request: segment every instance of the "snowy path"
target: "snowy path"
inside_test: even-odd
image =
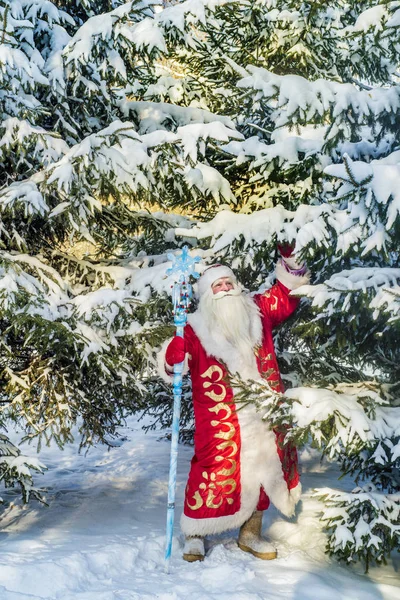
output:
[[[345,568],[324,555],[324,537],[317,519],[320,504],[309,496],[314,486],[336,485],[334,467],[321,467],[315,457],[306,452],[302,454],[304,498],[297,522],[281,519],[274,509],[267,512],[263,524],[278,545],[279,559],[266,563],[240,551],[235,544],[235,531],[210,541],[207,557],[203,563],[188,564],[181,560],[182,538],[176,525],[171,573],[164,574],[165,519],[169,443],[159,439],[159,432],[144,433],[133,418],[126,429],[126,440],[110,452],[103,447],[94,448],[86,457],[77,454],[76,445],[61,452],[56,448],[45,449],[40,457],[50,469],[44,476],[36,478],[36,483],[47,487],[50,507],[39,506],[35,503],[27,507],[16,506],[7,509],[0,532],[0,600],[144,600],[157,598],[161,600],[286,600],[398,600],[400,596],[400,562],[372,571],[369,577],[363,576],[361,568]],[[192,453],[191,447],[180,447],[177,499],[179,512],[181,509],[185,479]],[[12,492],[3,495],[10,501]]]

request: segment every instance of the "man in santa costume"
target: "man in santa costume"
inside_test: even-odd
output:
[[[241,549],[263,559],[274,559],[277,555],[275,547],[261,536],[262,512],[272,503],[280,512],[289,517],[293,515],[301,490],[297,465],[297,454],[294,446],[282,445],[284,434],[275,433],[251,404],[236,410],[234,392],[229,382],[229,376],[238,373],[243,380],[267,379],[273,389],[282,393],[283,388],[274,348],[272,330],[293,313],[300,300],[289,293],[309,281],[305,267],[296,264],[289,251],[281,248],[281,257],[276,266],[276,283],[266,292],[252,296],[244,293],[232,270],[225,265],[215,265],[207,268],[198,281],[199,306],[196,311],[189,315],[183,338],[175,336],[165,351],[164,374],[172,374],[174,364],[185,360],[191,375],[195,423],[194,446],[195,451],[186,487],[181,527],[186,537],[183,558],[188,561],[204,560],[204,537],[231,529],[240,528],[238,544]]]

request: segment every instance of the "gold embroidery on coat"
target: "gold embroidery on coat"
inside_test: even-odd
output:
[[[204,502],[199,492],[200,491],[196,491],[193,496],[192,496],[195,501],[195,504],[191,505],[188,500],[187,503],[187,504],[191,510],[197,510],[203,506]]]
[[[232,494],[235,489],[236,489],[237,485],[234,479],[229,479],[224,481],[216,483],[221,487],[230,486],[230,488],[228,492],[223,492],[227,495],[228,495]]]
[[[214,505],[213,501],[216,497],[211,490],[209,490],[206,502],[206,506],[209,508],[217,509],[218,508],[222,505],[223,501],[223,498],[220,499],[219,503],[215,504]]]
[[[271,304],[270,309],[272,311],[276,311],[278,308],[278,298],[279,297],[275,296],[275,300],[274,304]]]
[[[224,386],[220,384],[216,384],[221,390],[220,394],[214,391],[212,391],[204,392],[205,396],[209,397],[210,398],[214,401],[216,402],[220,402],[224,400],[227,394],[226,390]],[[204,383],[203,387],[207,387]]]
[[[212,420],[211,425],[215,426],[219,425],[230,428],[228,429],[230,430],[226,432],[224,431],[220,431],[215,434],[214,435],[215,438],[221,438],[219,439],[229,440],[233,437],[234,437],[236,430],[235,431],[235,426],[231,423],[221,423],[217,421],[213,421]]]
[[[226,420],[231,416],[232,412],[231,408],[225,403],[221,402],[219,402],[216,406],[209,408],[209,412],[218,413],[221,411],[225,410],[226,411],[226,415],[224,416],[220,416],[218,417],[222,420]]]
[[[270,310],[273,311],[277,310],[278,306],[278,296],[272,296],[273,297],[275,301],[273,305],[272,303],[270,306]],[[265,292],[264,295],[265,298],[271,298],[271,293],[272,292]]]
[[[221,463],[221,469],[215,473],[208,475],[207,471],[202,471],[202,476],[205,481],[199,484],[199,488],[192,497],[196,501],[192,506],[187,500],[187,504],[193,511],[201,508],[204,504],[204,500],[199,491],[201,489],[204,495],[207,491],[207,497],[205,501],[206,506],[211,509],[217,509],[222,505],[224,500],[230,505],[234,503],[234,498],[228,497],[236,490],[236,482],[232,479],[225,479],[235,473],[237,469],[237,462],[234,458],[238,451],[237,443],[231,440],[234,436],[236,432],[235,425],[226,421],[231,417],[232,413],[230,406],[223,402],[227,395],[226,385],[222,381],[224,374],[223,369],[217,365],[211,365],[200,377],[210,379],[203,382],[204,395],[208,397],[217,404],[208,409],[210,413],[214,413],[219,420],[214,419],[210,421],[211,426],[218,428],[214,436],[215,439],[226,440],[216,446],[216,450],[222,451],[228,448],[229,454],[228,458],[219,454],[214,459],[219,462],[227,461],[228,465],[225,468]],[[215,503],[216,497],[214,491],[218,485],[220,489],[219,495],[220,500]],[[216,373],[216,378],[213,380],[214,373]]]
[[[235,456],[238,450],[238,448],[236,442],[232,441],[227,441],[218,445],[217,448],[218,450],[222,450],[229,447],[231,448],[231,454],[227,457],[230,458],[234,456]]]
[[[223,369],[217,365],[211,365],[204,373],[200,375],[203,378],[210,378],[211,380],[211,377],[214,372],[218,373],[218,377],[215,382],[221,381],[221,380],[223,376]]]
[[[225,398],[227,393],[225,385],[218,383],[222,380],[223,376],[223,369],[217,365],[212,365],[200,376],[206,379],[206,377],[211,379],[213,373],[217,373],[217,378],[213,381],[205,381],[203,384],[203,388],[207,389],[215,385],[220,389],[220,394],[215,391],[204,392],[206,396],[217,402],[223,401]]]
[[[231,465],[232,466],[228,469],[224,468],[217,472],[218,475],[225,476],[229,476],[233,474],[236,470],[236,466],[237,466],[236,460],[230,459],[225,459],[230,461]],[[218,461],[224,460],[224,457],[221,456],[217,456],[216,459]]]

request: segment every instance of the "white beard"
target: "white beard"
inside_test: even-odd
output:
[[[254,364],[254,350],[259,341],[259,334],[255,336],[254,327],[254,321],[260,319],[260,313],[258,307],[250,297],[244,294],[239,286],[235,285],[233,289],[228,292],[220,292],[214,295],[211,289],[203,294],[199,303],[199,311],[207,326],[210,331],[214,331],[223,337],[227,343],[238,351],[244,363],[249,366]]]

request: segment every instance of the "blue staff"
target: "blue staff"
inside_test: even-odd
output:
[[[174,397],[170,463],[168,493],[166,541],[165,570],[169,573],[169,565],[171,556],[174,521],[178,447],[182,389],[182,378],[184,362],[174,364],[173,385],[173,391]],[[174,323],[176,327],[176,336],[184,337],[184,330],[187,320],[187,314],[192,298],[192,287],[188,280],[190,276],[198,279],[199,273],[195,272],[195,265],[201,260],[199,256],[192,258],[188,253],[188,246],[183,246],[181,256],[167,255],[172,262],[172,267],[166,271],[167,275],[176,275],[177,279],[173,287]]]

